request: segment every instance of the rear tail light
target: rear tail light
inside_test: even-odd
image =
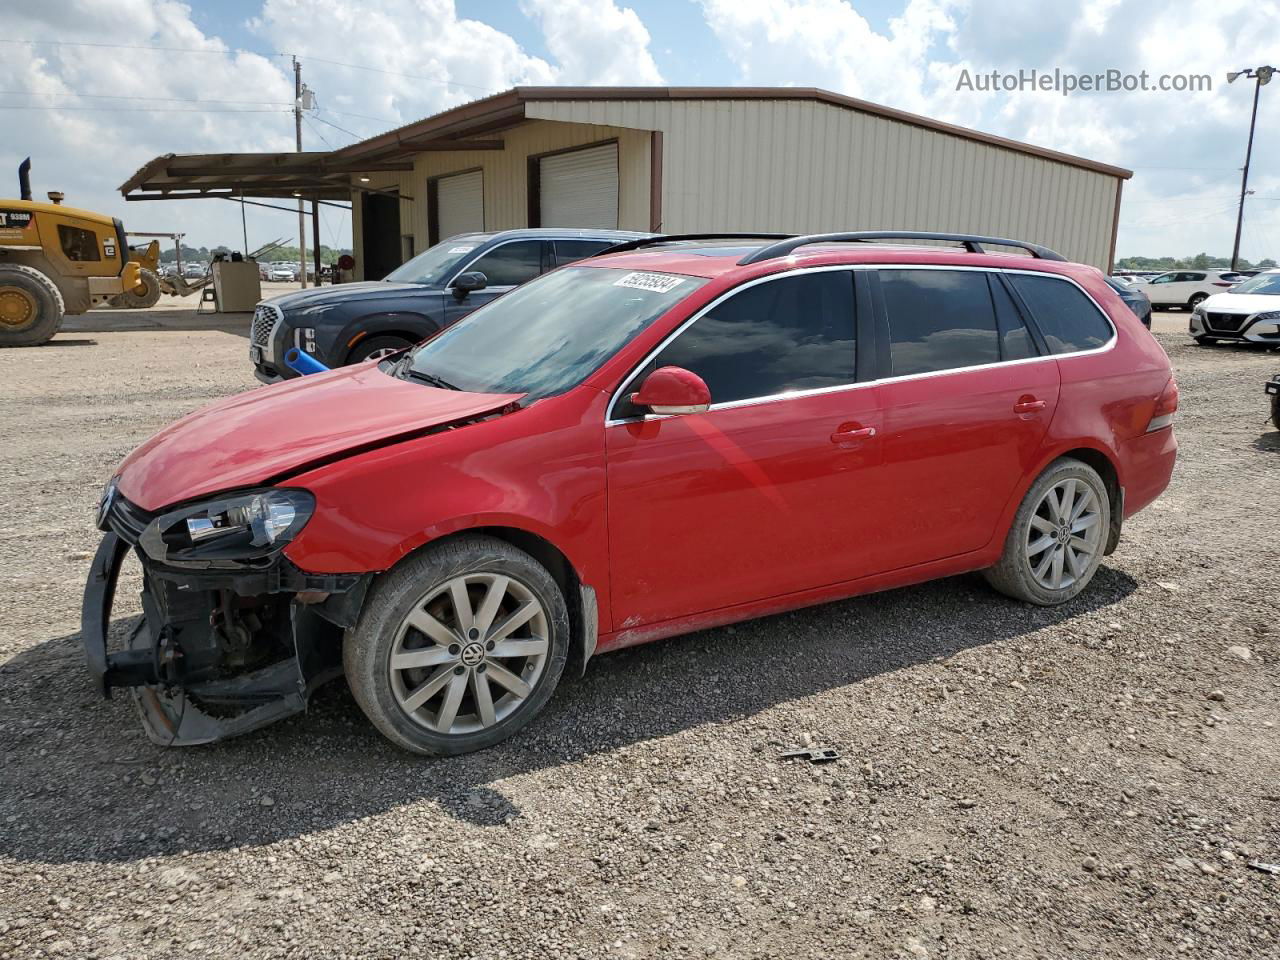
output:
[[[1145,432],[1150,433],[1171,426],[1178,406],[1179,392],[1175,379],[1171,378],[1156,401],[1152,416]]]
[[[1234,286],[1234,283],[1222,281],[1214,281],[1213,284],[1214,286],[1223,287],[1229,287]]]

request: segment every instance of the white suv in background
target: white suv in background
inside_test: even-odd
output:
[[[1225,292],[1218,293],[1206,299],[1194,308],[1189,324],[1189,333],[1201,345],[1221,340],[1239,340],[1280,346],[1280,270],[1270,270],[1246,279]]]
[[[1207,270],[1179,270],[1161,274],[1149,280],[1136,282],[1132,285],[1147,295],[1154,309],[1165,307],[1184,307],[1192,309],[1212,295],[1220,293],[1246,278],[1241,274],[1228,270],[1211,269]]]

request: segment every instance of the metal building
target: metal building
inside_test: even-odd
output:
[[[378,278],[410,255],[457,233],[531,226],[592,226],[674,233],[720,231],[812,232],[861,229],[913,229],[1006,236],[1047,245],[1069,258],[1109,269],[1113,258],[1122,184],[1131,171],[811,88],[679,88],[523,87],[463,105],[316,158],[311,190],[305,177],[272,195],[268,178],[237,180],[264,195],[333,197],[335,187],[350,189],[358,276]],[[156,191],[235,189],[231,182],[184,177],[170,156],[170,169],[145,167],[123,189],[131,200]],[[250,163],[238,154],[223,170]]]

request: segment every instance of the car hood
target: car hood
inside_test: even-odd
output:
[[[1238,294],[1227,292],[1212,295],[1203,302],[1202,306],[1205,311],[1225,312],[1237,314],[1249,314],[1266,311],[1280,311],[1280,295],[1258,294]]]
[[[365,301],[420,295],[434,288],[422,284],[404,283],[393,283],[385,281],[367,281],[301,290],[280,295],[264,301],[287,311],[318,305],[335,304],[356,300]]]
[[[416,382],[397,379],[379,370],[377,364],[360,364],[248,391],[211,404],[171,424],[142,444],[123,461],[119,473],[119,493],[147,512],[226,490],[268,483],[347,453],[415,436],[436,427],[492,413],[521,398],[524,394],[483,394],[435,388]]]

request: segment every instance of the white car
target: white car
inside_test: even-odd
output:
[[[275,281],[292,281],[298,279],[298,271],[295,265],[283,263],[272,264],[270,280]]]
[[[1184,307],[1192,309],[1209,297],[1220,292],[1245,279],[1243,275],[1222,269],[1178,270],[1161,274],[1147,281],[1136,282],[1132,285],[1148,295],[1153,308]]]
[[[1217,293],[1195,306],[1190,320],[1189,331],[1196,342],[1203,345],[1222,340],[1246,341],[1280,346],[1280,270],[1270,270],[1246,279],[1226,292]]]

